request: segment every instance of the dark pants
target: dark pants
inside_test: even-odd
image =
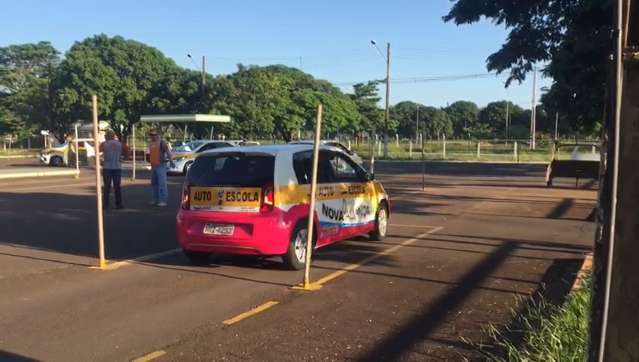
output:
[[[111,183],[113,183],[114,193],[115,193],[116,207],[122,207],[121,186],[121,170],[117,169],[103,169],[104,193],[104,207],[109,207],[109,202],[111,187]]]

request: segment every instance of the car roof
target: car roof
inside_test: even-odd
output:
[[[286,153],[291,154],[303,151],[308,151],[313,149],[313,144],[300,143],[298,144],[290,144],[268,145],[244,146],[234,147],[231,149],[215,149],[206,151],[200,154],[200,156],[213,154],[216,153],[242,153],[265,154],[276,156],[277,155]],[[321,145],[320,150],[342,151],[339,148],[331,146]]]
[[[314,144],[314,140],[297,140],[289,142],[289,144]],[[319,141],[323,144],[328,143],[342,143],[337,140],[327,139],[323,139]]]

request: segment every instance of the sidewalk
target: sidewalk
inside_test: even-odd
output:
[[[75,176],[77,173],[76,169],[63,168],[39,167],[24,167],[6,168],[0,169],[0,180],[5,179],[25,178],[34,177],[61,176]]]

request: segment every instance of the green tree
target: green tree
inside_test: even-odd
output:
[[[174,94],[180,90],[181,71],[172,60],[164,56],[159,50],[133,40],[128,40],[118,36],[96,35],[74,44],[67,53],[59,68],[56,84],[59,90],[56,102],[59,111],[70,119],[90,119],[90,109],[91,95],[96,94],[99,99],[99,116],[109,121],[112,128],[120,138],[125,140],[131,130],[132,125],[139,122],[141,114],[165,113],[174,110],[173,98],[164,98],[169,94]]]
[[[390,110],[390,118],[398,124],[396,130],[399,135],[404,138],[412,138],[416,137],[416,131],[418,108],[420,113],[424,111],[424,105],[409,101],[405,101],[395,104]]]
[[[28,44],[12,45],[0,48],[0,122],[4,132],[21,133],[26,137],[39,128],[51,128],[55,131],[52,105],[53,91],[51,80],[59,61],[59,52],[47,42],[40,42],[35,44]]]
[[[444,18],[445,21],[454,21],[457,25],[474,23],[485,17],[493,21],[496,25],[503,26],[510,30],[507,40],[498,51],[487,58],[487,70],[500,72],[511,70],[506,86],[512,81],[522,81],[537,63],[547,63],[543,70],[545,75],[553,79],[552,87],[542,98],[542,102],[551,114],[557,111],[562,114],[570,114],[573,128],[588,132],[602,119],[608,57],[611,53],[612,45],[611,36],[613,28],[612,22],[613,0],[574,0],[558,1],[536,0],[521,2],[498,0],[477,1],[473,0],[457,0],[449,12]]]
[[[445,110],[452,122],[454,130],[454,137],[465,137],[468,133],[477,123],[479,114],[479,108],[475,103],[468,101],[456,101],[445,108]]]
[[[370,82],[354,84],[353,88],[354,92],[350,95],[357,107],[357,109],[362,118],[360,130],[371,134],[383,129],[384,112],[377,106],[381,98],[378,96],[378,81],[368,81]]]
[[[506,118],[508,113],[508,115],[510,125],[508,133],[508,138],[514,138],[512,131],[514,126],[529,129],[530,117],[530,111],[525,111],[519,106],[507,101],[503,100],[489,103],[485,107],[480,110],[478,120],[479,128],[470,130],[471,135],[476,138],[493,137],[506,138]],[[541,131],[539,125],[545,125],[546,116],[541,106],[538,106],[538,112],[537,116],[538,120],[538,131]]]
[[[420,109],[420,127],[425,136],[431,138],[440,138],[443,134],[450,138],[453,134],[453,126],[451,121],[447,114],[444,110],[437,108],[428,106]]]
[[[359,127],[361,117],[354,102],[337,88],[325,81],[316,79],[299,70],[281,65],[263,67],[238,65],[238,72],[215,79],[211,89],[213,102],[210,108],[218,112],[231,115],[233,123],[222,126],[223,131],[230,135],[244,137],[276,136],[288,142],[293,134],[300,130],[313,130],[317,104],[322,103],[324,108],[323,127],[325,134],[334,134],[338,132],[351,132]]]

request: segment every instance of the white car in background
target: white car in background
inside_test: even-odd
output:
[[[186,175],[196,156],[198,154],[205,151],[222,148],[235,147],[239,146],[240,141],[231,140],[227,141],[217,140],[195,140],[176,147],[172,150],[173,158],[173,167],[169,167],[168,173],[173,174]]]
[[[340,142],[336,140],[322,140],[319,142],[323,145],[335,147],[339,149],[349,155],[351,159],[360,165],[362,165],[363,161],[361,157]],[[297,140],[289,142],[289,144],[312,144],[315,142],[312,140]]]

